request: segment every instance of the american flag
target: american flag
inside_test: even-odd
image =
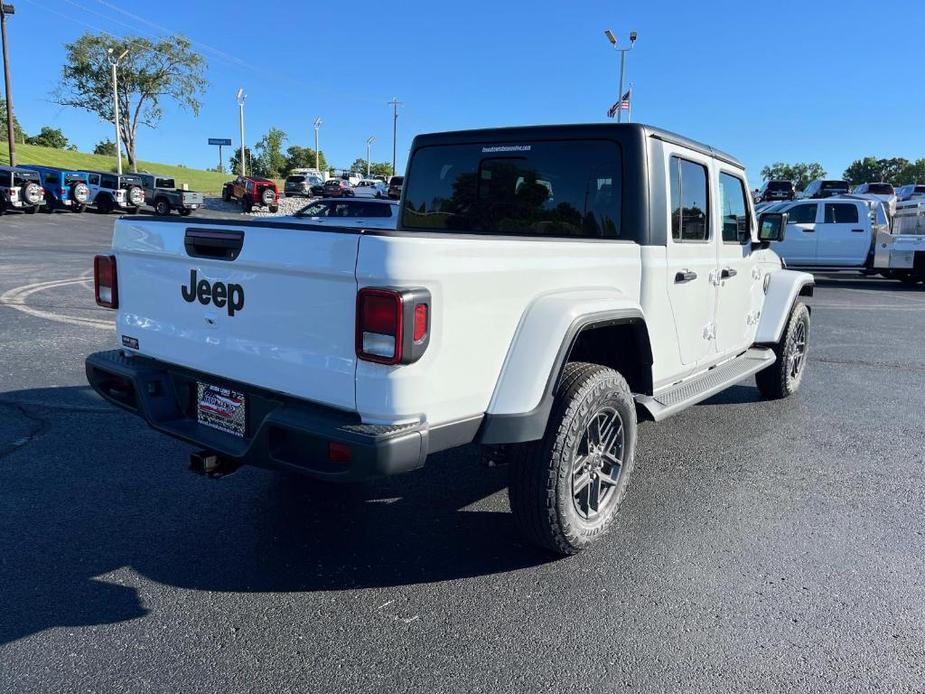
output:
[[[614,118],[619,110],[630,110],[631,94],[631,89],[628,89],[623,95],[619,101],[611,106],[607,113],[608,117]]]

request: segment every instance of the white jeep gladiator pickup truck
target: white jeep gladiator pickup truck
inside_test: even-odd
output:
[[[510,504],[516,523],[530,541],[560,554],[576,553],[609,529],[633,469],[638,419],[663,419],[755,374],[762,395],[778,399],[796,391],[805,372],[811,315],[799,296],[812,294],[812,275],[786,270],[768,245],[783,238],[786,214],[754,215],[743,165],[725,153],[667,132],[635,123],[510,128],[422,135],[414,140],[403,188],[398,230],[322,227],[281,220],[243,221],[124,217],[115,223],[112,254],[94,260],[97,303],[116,310],[117,349],[87,357],[87,380],[104,398],[143,417],[152,427],[202,448],[192,456],[193,469],[218,476],[245,464],[294,470],[321,480],[349,481],[415,470],[434,452],[474,442],[510,464]]]

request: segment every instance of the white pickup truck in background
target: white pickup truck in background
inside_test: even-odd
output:
[[[413,142],[396,230],[317,226],[286,219],[243,221],[126,217],[115,223],[112,254],[95,258],[96,301],[117,311],[115,349],[87,357],[87,379],[102,397],[146,419],[154,428],[202,448],[192,456],[193,469],[218,476],[245,464],[293,470],[324,481],[351,481],[415,470],[434,452],[470,443],[481,444],[492,458],[510,462],[510,499],[515,521],[530,542],[565,555],[582,549],[610,528],[633,468],[638,418],[663,419],[753,375],[766,398],[782,398],[798,390],[807,362],[811,315],[799,296],[812,293],[812,275],[785,270],[768,244],[783,238],[786,216],[770,213],[756,219],[743,166],[729,155],[671,133],[634,123],[479,130],[418,136]]]
[[[816,200],[802,200],[774,205],[766,209],[789,215],[785,239],[771,245],[789,267],[812,271],[830,272],[847,270],[874,273],[912,283],[925,279],[925,223],[922,216],[925,202],[915,199],[898,204],[891,222],[882,202],[868,197],[845,196]]]

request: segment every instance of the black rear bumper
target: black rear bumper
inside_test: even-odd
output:
[[[357,414],[319,405],[255,387],[226,380],[141,356],[127,356],[119,350],[91,354],[86,360],[86,372],[89,383],[103,398],[142,417],[155,429],[213,452],[236,463],[271,468],[286,468],[315,478],[333,481],[355,481],[407,472],[423,466],[428,453],[472,441],[482,417],[431,430],[426,425],[364,425]],[[247,421],[243,439],[197,422],[197,382],[226,387],[245,394],[247,398]],[[342,444],[350,448],[350,461],[334,462],[330,453],[330,443]]]

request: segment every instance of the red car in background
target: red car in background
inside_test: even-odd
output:
[[[339,178],[334,178],[326,180],[323,187],[323,197],[354,197],[355,195],[353,188],[347,180]]]
[[[255,207],[265,207],[272,213],[277,212],[279,207],[279,193],[276,183],[270,179],[259,177],[238,177],[224,184],[222,192],[223,201],[229,202],[235,200],[240,202],[244,211],[249,212]]]

